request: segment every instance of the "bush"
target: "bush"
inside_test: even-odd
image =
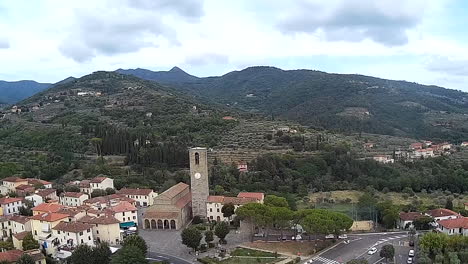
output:
[[[192,222],[192,224],[197,225],[197,224],[201,224],[203,223],[203,219],[199,216],[194,216]]]

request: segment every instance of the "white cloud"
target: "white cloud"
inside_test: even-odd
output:
[[[0,37],[0,49],[7,49],[11,46],[10,45],[9,41],[5,38]]]

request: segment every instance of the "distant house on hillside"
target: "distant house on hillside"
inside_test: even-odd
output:
[[[380,163],[384,163],[385,164],[390,163],[394,163],[394,159],[389,155],[376,155],[378,156],[374,156],[373,159],[374,160]]]
[[[461,143],[461,147],[468,147],[468,140],[467,142],[463,142]]]
[[[412,143],[409,148],[412,150],[416,150],[424,148],[423,147],[423,143]]]
[[[221,119],[226,120],[232,120],[236,121],[237,119],[231,116],[225,116]]]
[[[363,146],[364,149],[370,149],[374,148],[374,143],[364,143]]]
[[[241,172],[246,172],[248,171],[248,167],[247,162],[244,161],[240,161],[237,165],[237,167],[240,173]]]
[[[435,156],[434,151],[432,148],[428,148],[426,149],[418,149],[413,152],[412,158],[426,158],[433,157]]]

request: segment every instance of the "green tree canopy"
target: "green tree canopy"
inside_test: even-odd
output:
[[[267,195],[264,200],[264,204],[268,206],[277,207],[284,207],[289,208],[289,205],[287,199],[283,197],[281,197],[274,195]]]
[[[93,249],[91,255],[92,262],[95,264],[109,264],[110,262],[112,253],[107,242],[102,242],[98,244]]]
[[[393,259],[393,258],[395,254],[395,248],[391,245],[388,244],[383,246],[380,251],[380,257],[385,258],[387,261]]]
[[[23,254],[16,262],[16,264],[35,264],[35,262],[33,258],[29,255],[27,254]]]
[[[24,238],[22,244],[23,250],[30,250],[39,248],[39,244],[37,240],[35,240],[32,234],[33,233],[28,233]]]
[[[144,239],[141,237],[135,234],[134,235],[130,235],[125,238],[123,242],[123,247],[132,245],[140,249],[141,252],[145,255],[146,255],[148,248],[146,243]]]
[[[112,257],[111,264],[149,264],[149,260],[146,260],[145,255],[141,250],[139,247],[132,245],[128,245],[124,246]]]
[[[70,257],[70,262],[73,264],[88,264],[90,263],[90,259],[89,259],[92,253],[92,248],[86,244],[82,244],[75,248],[75,249]]]
[[[208,229],[205,233],[205,241],[206,243],[210,243],[214,240],[214,236],[213,231],[209,230]]]
[[[202,238],[202,236],[201,232],[197,229],[193,227],[191,227],[184,229],[181,234],[182,242],[182,243],[188,247],[194,249],[192,250],[197,250],[200,245],[200,242]]]
[[[224,217],[226,217],[230,219],[231,216],[234,215],[235,211],[235,207],[233,203],[229,203],[222,206],[221,211],[222,212]]]
[[[219,238],[221,243],[225,243],[226,242],[225,238],[229,233],[230,232],[229,225],[225,222],[220,222],[216,224],[214,234]]]

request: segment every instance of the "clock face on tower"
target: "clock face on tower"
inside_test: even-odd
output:
[[[200,179],[201,178],[201,174],[197,172],[197,173],[194,174],[195,179]]]

